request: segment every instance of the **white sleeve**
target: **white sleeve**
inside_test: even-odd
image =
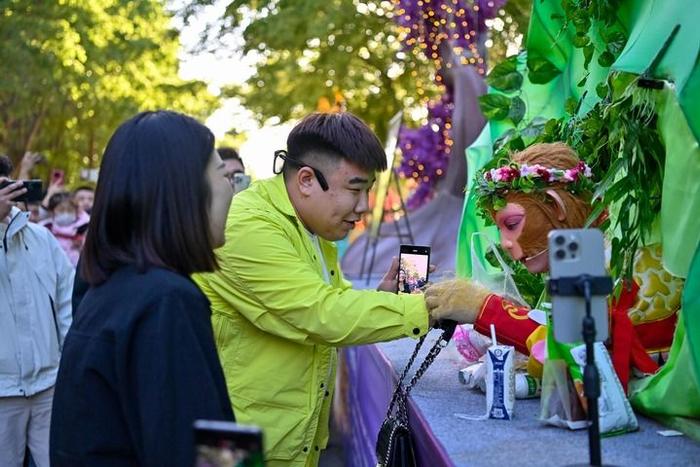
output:
[[[75,273],[75,269],[71,264],[66,254],[54,237],[50,235],[49,241],[54,264],[56,268],[56,300],[54,304],[56,311],[56,317],[59,330],[59,346],[62,348],[65,337],[72,322],[72,292]]]

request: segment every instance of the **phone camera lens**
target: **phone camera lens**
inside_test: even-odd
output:
[[[566,253],[565,251],[560,249],[561,250],[556,250],[555,255],[556,258],[561,260],[565,259],[566,255]]]
[[[565,239],[562,235],[555,237],[555,239],[554,240],[556,245],[562,245],[565,243]]]
[[[577,251],[579,246],[577,242],[571,242],[568,247],[570,251],[574,252]]]

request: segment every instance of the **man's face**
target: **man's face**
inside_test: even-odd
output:
[[[362,214],[368,211],[368,194],[375,180],[375,173],[369,173],[355,165],[344,160],[341,161],[330,169],[321,170],[329,185],[329,190],[323,191],[319,186],[310,194],[303,218],[304,223],[312,232],[329,241],[335,241],[344,238],[361,218]]]
[[[90,190],[79,190],[75,193],[74,200],[79,209],[84,212],[90,212],[93,206],[94,198],[94,192]]]
[[[526,210],[520,204],[514,203],[508,203],[504,208],[496,212],[494,219],[500,233],[502,248],[515,260],[522,262],[529,272],[534,273],[540,273],[548,270],[548,258],[546,250],[539,252],[525,252],[519,243],[519,239],[525,227],[526,219]],[[548,233],[542,232],[544,236]],[[526,257],[526,253],[531,255]]]

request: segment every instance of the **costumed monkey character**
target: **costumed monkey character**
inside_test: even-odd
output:
[[[511,156],[512,162],[501,167],[477,175],[480,206],[490,213],[499,230],[503,249],[515,260],[519,261],[533,274],[549,271],[547,236],[552,229],[583,228],[592,211],[591,199],[593,188],[590,168],[564,143],[544,143],[534,145]],[[636,266],[644,270],[636,273],[634,283],[627,286],[618,300],[611,304],[611,335],[613,339],[613,363],[624,386],[627,382],[631,365],[645,373],[655,372],[658,367],[645,352],[670,347],[683,282],[663,271],[658,260],[658,247],[640,250]],[[474,329],[488,337],[491,323],[496,326],[498,340],[529,356],[533,345],[546,337],[546,329],[528,317],[529,310],[493,293],[470,279],[455,279],[430,286],[426,291],[426,302],[434,319],[460,319],[474,324]],[[541,365],[531,358],[527,370],[535,376],[541,376]],[[648,269],[656,269],[660,274],[649,275]],[[633,316],[634,327],[628,316]]]

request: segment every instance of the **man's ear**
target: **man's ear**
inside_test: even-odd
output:
[[[299,192],[305,196],[310,196],[315,190],[314,188],[316,184],[315,179],[315,175],[313,171],[310,167],[300,167],[295,176],[295,180],[298,186]]]
[[[567,213],[566,206],[560,196],[555,190],[551,189],[547,189],[544,193],[554,200],[556,208],[557,215],[557,219],[561,222],[566,221]]]

